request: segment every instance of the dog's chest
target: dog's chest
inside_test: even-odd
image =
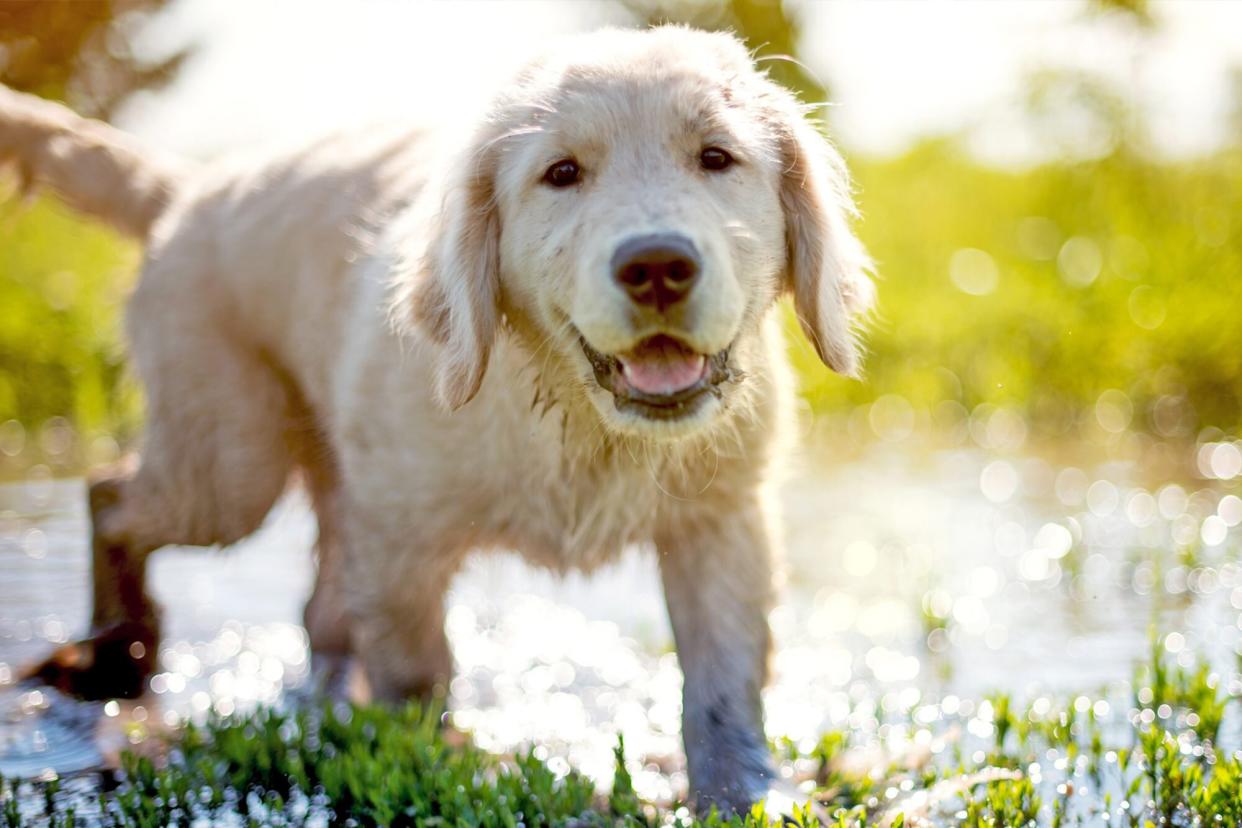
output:
[[[510,483],[494,514],[503,541],[534,562],[560,570],[591,570],[615,558],[628,546],[651,541],[661,494],[655,477],[633,462],[615,462],[605,457],[581,465],[550,454],[509,470]],[[547,462],[554,458],[562,462]]]

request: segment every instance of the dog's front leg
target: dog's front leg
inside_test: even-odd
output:
[[[380,498],[346,500],[341,511],[345,580],[342,591],[351,621],[350,644],[363,666],[371,701],[400,705],[408,700],[428,701],[447,692],[452,670],[452,656],[445,630],[445,593],[462,557],[460,549],[410,523],[407,510],[387,505],[373,506]]]
[[[741,813],[766,795],[775,777],[763,726],[760,692],[766,681],[770,636],[767,616],[773,601],[773,546],[763,508],[757,500],[724,508],[676,510],[692,514],[673,515],[668,529],[657,540],[666,598],[684,678],[683,701],[683,736],[687,757],[692,798],[700,811],[714,805]]]

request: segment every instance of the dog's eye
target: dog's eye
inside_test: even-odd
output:
[[[722,149],[715,147],[709,147],[702,151],[700,157],[700,162],[703,169],[711,171],[722,171],[733,165],[734,159],[729,153]]]
[[[564,159],[554,163],[546,170],[543,179],[546,183],[554,187],[561,188],[570,186],[578,182],[581,171],[576,161],[569,159]]]

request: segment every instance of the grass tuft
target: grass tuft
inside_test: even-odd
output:
[[[1193,670],[1172,664],[1159,639],[1153,638],[1151,659],[1137,671],[1131,708],[1081,696],[1060,705],[1041,698],[1024,707],[1005,694],[984,699],[973,722],[946,716],[930,727],[908,721],[905,735],[943,740],[945,747],[916,763],[899,754],[868,763],[857,759],[876,745],[856,745],[848,732],[831,731],[805,752],[786,739],[775,747],[787,769],[803,768],[809,802],[778,818],[759,805],[745,815],[726,817],[714,811],[696,820],[682,804],[644,802],[626,766],[624,740],[618,740],[611,793],[599,794],[593,781],[575,770],[557,774],[531,750],[507,759],[445,737],[443,710],[412,705],[399,709],[337,705],[283,711],[270,709],[188,725],[174,735],[160,761],[128,752],[115,775],[38,782],[0,779],[0,826],[184,826],[210,824],[261,826],[481,826],[501,828],[644,826],[756,828],[769,825],[908,828],[944,825],[989,828],[1107,824],[1125,826],[1242,826],[1242,754],[1218,748],[1231,700],[1205,665]]]

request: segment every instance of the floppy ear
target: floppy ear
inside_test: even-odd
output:
[[[787,261],[786,288],[792,292],[799,323],[825,365],[840,373],[856,377],[859,370],[859,347],[851,328],[851,316],[869,309],[874,291],[867,273],[870,263],[864,249],[849,227],[849,218],[855,211],[843,162],[831,145],[796,111],[784,117],[779,141],[782,166],[781,199],[786,225]]]
[[[480,388],[498,326],[500,221],[495,198],[495,158],[491,153],[467,151],[460,165],[461,172],[448,180],[439,214],[433,218],[428,245],[415,273],[406,277],[413,280],[408,297],[413,320],[438,347],[435,387],[436,396],[449,410],[456,410],[471,400]]]

